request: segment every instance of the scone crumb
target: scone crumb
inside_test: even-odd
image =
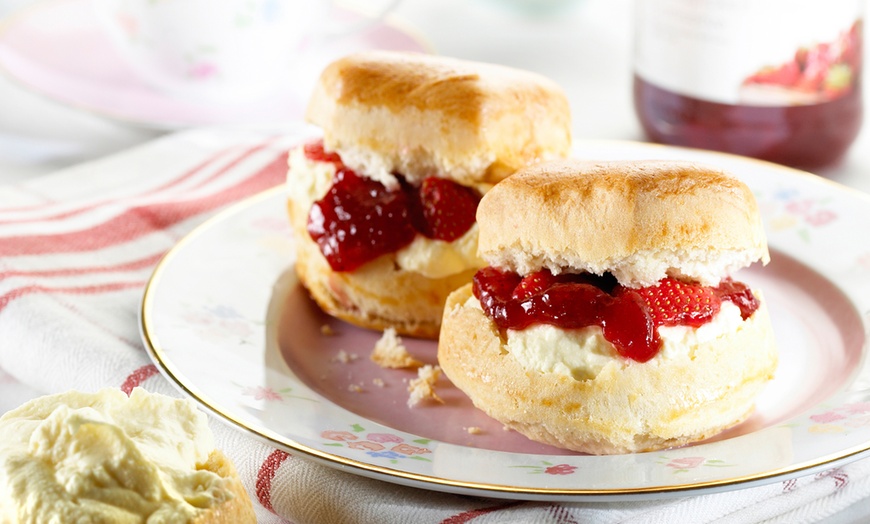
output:
[[[435,392],[435,384],[440,376],[441,370],[439,366],[427,365],[418,368],[418,377],[410,381],[408,386],[408,390],[410,394],[407,402],[409,407],[415,406],[421,401],[427,398],[443,404],[444,402]]]
[[[466,428],[467,433],[471,435],[479,435],[483,433],[483,430],[480,428],[475,426],[471,426]]]
[[[373,384],[378,387],[383,387],[385,386],[385,382],[380,378],[374,378],[372,381]]]
[[[350,392],[359,393],[363,391],[363,389],[361,385],[357,384],[349,384],[348,389]]]
[[[325,336],[333,336],[336,334],[334,330],[331,325],[327,324],[322,324],[320,330],[322,335]]]
[[[358,358],[358,355],[354,353],[348,353],[342,349],[336,355],[332,360],[334,362],[339,362],[343,364],[346,364],[355,360]]]
[[[379,340],[375,343],[374,350],[371,355],[370,359],[382,368],[418,368],[424,364],[409,354],[401,339],[396,333],[395,329],[390,327],[384,330],[383,334]]]

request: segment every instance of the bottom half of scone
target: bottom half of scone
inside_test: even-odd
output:
[[[625,359],[613,359],[591,378],[579,380],[568,375],[525,368],[509,351],[504,336],[479,307],[474,307],[471,286],[467,285],[455,291],[447,300],[438,347],[438,363],[451,381],[471,398],[475,406],[502,423],[534,440],[577,451],[594,454],[611,454],[648,451],[684,445],[711,437],[743,421],[752,413],[756,397],[773,376],[778,360],[768,313],[763,302],[757,311],[733,330],[667,358],[655,358],[643,363]]]
[[[379,330],[393,327],[399,334],[433,339],[438,337],[445,301],[452,291],[471,281],[477,268],[469,269],[438,278],[429,278],[417,272],[404,269],[399,265],[394,254],[383,255],[352,271],[344,272],[334,271],[320,252],[319,248],[303,228],[295,227],[297,250],[296,271],[300,281],[323,311],[330,315],[364,328]]]

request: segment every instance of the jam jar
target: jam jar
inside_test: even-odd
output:
[[[729,152],[812,170],[833,166],[842,158],[858,134],[862,119],[862,15],[865,8],[863,0],[635,0],[634,106],[641,124],[649,139],[663,143]]]

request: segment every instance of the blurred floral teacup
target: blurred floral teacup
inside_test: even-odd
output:
[[[235,100],[255,97],[273,92],[289,82],[294,62],[326,32],[335,33],[353,31],[351,27],[336,29],[329,19],[331,0],[92,0],[96,12],[120,52],[133,69],[148,83],[174,95],[217,100]],[[399,0],[385,0],[380,16],[394,6]]]

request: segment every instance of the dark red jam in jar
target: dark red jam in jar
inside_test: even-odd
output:
[[[648,137],[656,142],[736,153],[805,169],[826,168],[842,158],[860,131],[863,111],[862,90],[862,51],[863,29],[861,0],[794,2],[787,0],[765,0],[763,10],[757,2],[698,2],[694,0],[636,0],[634,103],[639,120]]]
[[[475,222],[475,215],[480,196],[476,191],[447,179],[427,176],[418,186],[407,183],[401,175],[396,175],[399,181],[398,187],[388,188],[378,181],[361,176],[343,164],[339,155],[334,152],[326,152],[321,140],[303,145],[305,157],[311,161],[333,163],[336,167],[336,173],[327,194],[312,205],[308,217],[307,230],[334,271],[351,271],[383,255],[395,252],[411,243],[417,234],[436,240],[451,242],[464,235]]]
[[[759,307],[759,302],[745,284],[725,278],[716,288],[669,278],[664,279],[655,286],[633,289],[622,286],[609,274],[599,276],[586,273],[554,275],[544,268],[523,278],[515,273],[488,267],[477,272],[473,280],[473,292],[487,316],[502,330],[521,330],[536,324],[548,324],[566,330],[597,326],[601,328],[604,336],[622,356],[640,362],[648,361],[658,353],[661,343],[657,330],[659,326],[678,326],[698,327],[712,320],[719,311],[723,301],[729,301],[738,307],[744,320],[750,317]]]

